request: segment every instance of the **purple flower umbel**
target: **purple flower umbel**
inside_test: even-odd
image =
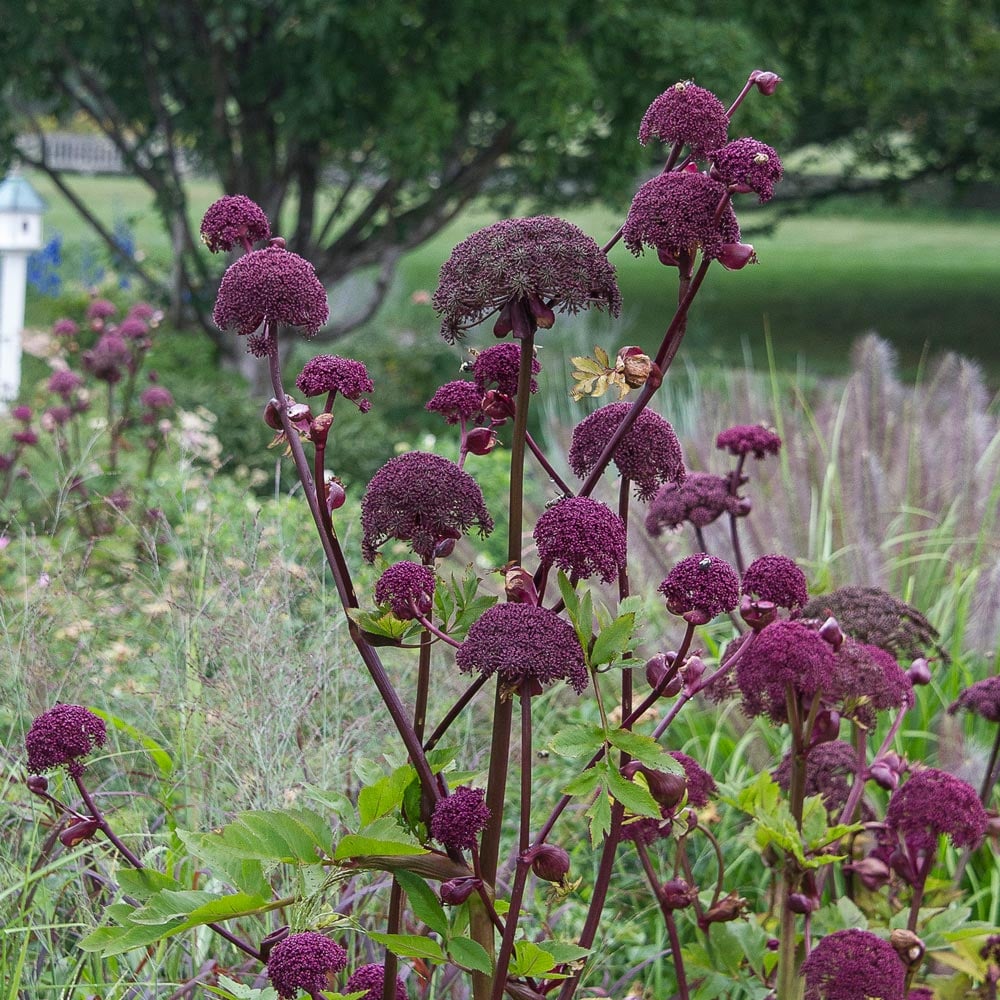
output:
[[[606,582],[612,581],[626,564],[626,529],[621,519],[605,505],[588,497],[575,497],[559,500],[539,517],[533,533],[541,562],[546,565],[556,565],[569,575],[581,579],[596,575]]]
[[[588,682],[588,675],[579,641],[572,626],[552,611],[527,604],[503,603],[490,607],[470,628],[466,639],[456,653],[456,662],[461,672],[475,671],[488,676],[496,672],[505,683],[516,684],[525,679],[533,680],[544,686],[561,678],[567,680],[577,693],[583,692]]]
[[[823,938],[802,965],[802,974],[805,980],[805,1000],[904,1000],[906,970],[891,943],[867,931],[851,929],[836,932]]]
[[[962,692],[957,700],[951,704],[948,710],[949,714],[954,714],[962,710],[978,715],[987,720],[996,723],[1000,722],[1000,676],[994,676],[976,682]]]
[[[435,585],[435,577],[431,568],[409,561],[403,561],[389,566],[377,581],[375,589],[375,599],[380,605],[388,603],[394,616],[402,620],[412,620],[415,616],[414,608],[422,615],[427,615],[431,610]]]
[[[682,483],[686,477],[680,445],[671,425],[658,414],[645,408],[616,447],[613,460],[620,473],[635,483],[637,496],[647,502],[664,482]],[[625,402],[607,404],[593,412],[574,428],[568,461],[578,478],[583,478],[595,467],[603,450],[633,404]]]
[[[740,229],[723,184],[697,172],[681,171],[658,175],[642,185],[635,195],[623,228],[624,243],[635,256],[641,254],[644,245],[673,258],[693,254],[700,248],[706,260],[716,259],[721,256],[726,245],[740,243]]]
[[[834,671],[825,686],[825,701],[835,704],[842,716],[853,719],[869,728],[875,725],[877,711],[910,706],[913,702],[912,683],[891,654],[878,647],[863,643],[846,636],[844,642],[836,653]]]
[[[478,842],[479,833],[484,829],[492,814],[485,803],[485,794],[483,790],[467,786],[457,787],[448,797],[439,800],[435,806],[430,825],[431,836],[446,847],[460,850],[473,848]]]
[[[211,252],[229,251],[246,240],[249,244],[270,239],[270,226],[264,211],[251,199],[244,195],[232,195],[222,197],[211,205],[205,213],[200,228],[201,237]]]
[[[682,560],[671,570],[657,589],[665,597],[668,610],[673,614],[682,615],[697,613],[707,621],[719,614],[732,610],[739,601],[739,578],[734,568],[722,559],[703,553],[698,553]]]
[[[987,829],[987,816],[974,787],[942,770],[926,768],[911,775],[892,795],[886,815],[886,822],[890,830],[899,835],[911,852],[935,852],[939,835],[947,835],[955,847],[975,848],[981,841]]]
[[[367,964],[356,969],[349,978],[344,989],[345,994],[368,990],[359,1000],[382,1000],[385,972],[384,966],[379,964]],[[407,1000],[407,993],[402,979],[397,976],[395,995],[396,1000]]]
[[[363,533],[362,548],[364,556],[369,562],[373,561],[378,547],[391,538],[409,542],[414,552],[426,559],[433,555],[436,545],[445,539],[455,539],[475,526],[483,536],[493,530],[493,521],[486,508],[480,489],[473,479],[453,462],[440,456],[414,451],[390,459],[370,481],[361,502],[361,514]]]
[[[370,401],[361,397],[374,392],[374,386],[366,367],[362,362],[333,355],[319,355],[306,363],[296,380],[296,385],[308,398],[333,392],[338,392],[347,399],[357,404],[362,413],[371,409]]]
[[[347,955],[343,947],[321,933],[309,931],[292,934],[275,945],[268,957],[267,970],[271,984],[283,1000],[292,1000],[303,990],[315,996],[332,987],[331,976],[340,973],[346,967]]]
[[[501,309],[511,300],[530,312],[546,311],[549,319],[538,325],[551,325],[551,311],[557,309],[573,313],[590,306],[606,307],[616,317],[622,304],[613,268],[595,241],[569,222],[549,216],[503,220],[477,231],[456,246],[441,269],[438,287],[432,299],[435,310],[442,315],[441,335],[451,343],[462,337],[465,331]]]
[[[758,459],[763,459],[766,454],[777,454],[781,446],[781,437],[763,425],[736,425],[718,433],[716,447],[726,451],[735,456],[745,456],[751,454]]]
[[[280,247],[272,246],[245,254],[231,265],[222,279],[213,313],[214,322],[221,330],[233,330],[240,336],[250,336],[265,322],[302,328],[308,336],[315,335],[326,322],[329,314],[326,292],[310,262]],[[262,354],[270,353],[266,344]]]
[[[449,425],[474,419],[477,423],[485,419],[482,408],[484,392],[476,382],[465,380],[455,380],[440,386],[425,407],[427,411],[441,414]]]
[[[482,392],[494,386],[502,394],[513,397],[517,391],[521,351],[521,342],[507,342],[490,347],[478,353],[473,363],[472,371],[476,384]],[[532,376],[542,371],[537,358],[533,357],[531,367]],[[538,382],[532,377],[529,384],[530,393],[538,392]]]
[[[34,775],[63,766],[73,775],[79,775],[83,770],[81,759],[87,756],[93,749],[103,747],[106,741],[106,726],[105,721],[82,706],[69,704],[58,704],[34,719],[25,737],[25,745],[27,752],[27,770]]]
[[[705,527],[726,512],[738,515],[742,512],[744,501],[730,493],[727,479],[723,477],[704,472],[689,472],[682,484],[668,483],[660,488],[650,504],[645,521],[646,529],[652,536],[659,536],[664,530],[677,528],[687,521],[697,527]]]
[[[808,595],[805,575],[793,560],[781,555],[765,555],[756,559],[745,570],[742,581],[742,589],[743,593],[788,609],[801,608],[808,602]]]
[[[855,750],[850,744],[842,741],[830,741],[811,747],[806,758],[804,791],[806,796],[821,795],[828,814],[832,817],[840,812],[846,802],[856,769],[857,757]],[[787,793],[789,789],[791,774],[792,752],[788,751],[773,774],[775,781]]]
[[[696,808],[702,808],[708,805],[709,799],[717,790],[717,785],[712,775],[708,772],[693,758],[681,751],[670,751],[669,755],[679,762],[684,769],[686,782],[688,804]]]
[[[652,137],[666,143],[680,142],[690,147],[692,154],[701,160],[709,152],[726,143],[729,121],[725,107],[715,94],[688,81],[681,81],[672,86],[653,101],[643,116],[639,132],[639,142],[645,146]]]
[[[764,143],[752,138],[741,138],[728,143],[710,154],[709,158],[713,164],[712,176],[726,184],[740,190],[757,192],[761,204],[769,201],[773,196],[774,184],[781,179],[783,170],[781,161],[774,149]]]

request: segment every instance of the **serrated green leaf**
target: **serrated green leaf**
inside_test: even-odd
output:
[[[228,850],[223,839],[216,834],[184,831],[177,831],[179,838],[193,856],[203,861],[216,877],[237,889],[250,894],[265,895],[270,891],[270,886],[264,874],[264,866],[260,860],[236,856]]]
[[[453,937],[448,941],[447,948],[449,957],[457,964],[466,969],[489,975],[493,972],[493,964],[487,951],[477,942],[465,937]]]
[[[516,943],[510,965],[510,975],[515,976],[537,976],[548,972],[554,968],[556,962],[552,954],[530,941],[523,940]]]
[[[378,637],[389,640],[393,643],[401,642],[409,635],[418,633],[422,627],[409,620],[401,620],[397,618],[388,610],[381,608],[374,612],[351,608],[347,612],[350,618],[370,637]]]
[[[425,936],[417,935],[388,934],[371,932],[368,936],[373,940],[386,946],[399,957],[414,958],[420,958],[433,962],[444,962],[446,959],[441,947],[436,940]]]
[[[356,834],[348,834],[340,840],[333,855],[335,860],[375,855],[413,855],[429,853],[411,835],[390,817],[383,817]]]
[[[608,732],[607,736],[610,743],[634,759],[647,766],[668,773],[684,775],[683,766],[673,757],[655,740],[649,736],[622,729],[615,729]]]
[[[596,768],[592,767],[584,771],[569,781],[562,790],[562,794],[574,796],[588,796],[593,793],[601,779],[603,773]]]
[[[580,644],[586,655],[590,645],[594,618],[593,607],[593,599],[590,591],[586,590],[581,599],[577,618],[574,623]]]
[[[412,766],[406,765],[381,778],[372,784],[362,787],[358,796],[358,812],[361,825],[367,826],[377,819],[393,811],[401,805],[406,787],[416,778],[416,771]]]
[[[579,607],[579,599],[575,590],[566,574],[560,570],[557,575],[557,581],[561,596],[571,621],[575,621]]]
[[[603,841],[611,826],[611,808],[605,785],[602,780],[597,787],[597,795],[594,801],[585,813],[589,820],[589,828],[592,846],[596,847]]]
[[[622,803],[628,811],[636,815],[651,818],[661,818],[660,808],[650,793],[647,787],[626,779],[614,766],[607,768],[606,775],[611,793],[616,800]]]
[[[116,877],[120,887],[125,894],[140,900],[145,900],[155,893],[165,889],[180,890],[184,887],[181,883],[167,875],[152,869],[138,869],[122,868],[118,872]]]
[[[634,646],[632,641],[635,622],[635,616],[632,612],[618,617],[615,621],[600,631],[595,640],[590,655],[590,665],[594,667],[607,663],[611,663],[620,657]]]
[[[551,941],[546,941],[543,948],[551,955],[557,964],[566,964],[584,959],[590,954],[590,950],[569,942]]]
[[[604,746],[605,742],[604,732],[601,726],[594,723],[581,723],[564,728],[553,737],[549,744],[549,749],[561,757],[574,759],[592,755]]]
[[[118,955],[139,948],[143,948],[169,935],[169,927],[154,925],[130,925],[126,926],[98,928],[76,943],[76,947],[84,951],[98,953],[106,957]],[[176,924],[181,924],[179,919]]]
[[[448,935],[449,927],[448,918],[437,896],[424,880],[411,872],[400,870],[395,873],[396,880],[402,887],[409,901],[413,914],[431,929],[443,937]]]
[[[207,983],[203,988],[214,995],[222,997],[226,1000],[272,1000],[278,1000],[278,993],[270,986],[263,989],[252,988],[234,981],[221,973],[218,978],[218,987]]]

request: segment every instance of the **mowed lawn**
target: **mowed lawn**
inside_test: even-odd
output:
[[[692,361],[766,364],[764,330],[770,330],[779,368],[805,367],[822,375],[845,370],[849,345],[857,336],[873,330],[897,345],[905,372],[914,373],[925,355],[954,350],[980,361],[994,383],[1000,383],[1000,215],[984,213],[951,218],[939,212],[868,210],[852,216],[824,214],[783,220],[772,233],[754,234],[762,221],[751,200],[739,212],[747,237],[757,248],[760,263],[732,274],[715,265],[692,311],[685,354]],[[620,243],[612,252],[624,298],[623,322],[615,329],[616,344],[656,345],[669,318],[668,309],[676,293],[676,271],[662,267],[651,253],[636,261]],[[120,218],[131,226],[139,249],[152,266],[165,267],[170,251],[147,190],[136,180],[118,177],[77,177],[69,181],[91,210],[110,227]],[[456,241],[497,217],[478,205],[403,260],[392,301],[400,302],[417,289],[433,289],[440,265]],[[50,207],[44,219],[47,234],[62,232],[66,257],[71,262],[83,244],[97,245],[70,205],[44,176],[30,175]],[[585,208],[563,213],[601,242],[614,232],[627,207],[621,209]],[[212,181],[193,180],[190,187],[191,215],[195,221],[220,191]]]

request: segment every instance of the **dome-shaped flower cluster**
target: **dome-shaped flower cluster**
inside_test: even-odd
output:
[[[763,425],[735,425],[719,433],[716,442],[716,447],[726,451],[735,456],[745,456],[751,454],[757,459],[762,459],[768,454],[778,454],[782,443],[780,437]]]
[[[801,608],[808,602],[807,585],[805,575],[793,560],[781,555],[764,555],[753,561],[744,572],[741,585],[743,593],[788,609]]]
[[[681,484],[669,483],[659,488],[648,509],[645,523],[647,531],[654,536],[659,536],[665,530],[675,529],[688,522],[697,527],[704,527],[713,522],[724,513],[742,514],[745,502],[730,492],[727,478],[704,472],[689,472]]]
[[[707,621],[719,614],[731,611],[739,601],[739,576],[730,564],[719,558],[703,553],[698,553],[680,561],[668,574],[657,589],[666,599],[667,608],[672,614],[683,615],[698,613]]]
[[[805,1000],[904,1000],[906,989],[906,969],[891,944],[868,931],[851,929],[835,932],[823,938],[813,950],[802,966],[801,972],[805,982]]]
[[[25,746],[27,753],[27,770],[34,775],[65,766],[72,775],[79,775],[83,770],[82,759],[94,750],[105,745],[107,734],[105,721],[84,707],[71,704],[58,704],[34,719],[25,737]]]
[[[597,575],[605,582],[612,581],[626,564],[627,552],[626,528],[620,517],[603,504],[588,497],[574,497],[560,500],[544,512],[537,521],[533,533],[541,562],[545,565],[555,565],[569,575],[582,579]]]
[[[483,393],[493,387],[502,394],[513,397],[517,392],[521,352],[521,342],[508,342],[492,346],[478,353],[473,361],[472,372],[476,384]],[[531,363],[531,375],[539,374],[542,367],[535,356]],[[529,389],[532,394],[538,391],[537,381],[532,377],[529,383]]]
[[[467,786],[460,786],[449,795],[436,803],[430,822],[430,831],[433,838],[446,847],[462,850],[472,849],[478,842],[479,834],[487,826],[491,813],[485,802],[485,794],[483,790]]]
[[[1000,723],[1000,676],[993,676],[974,683],[962,692],[957,700],[951,704],[948,710],[949,714],[956,714],[960,709],[982,717],[991,722]]]
[[[425,616],[431,611],[435,586],[435,577],[431,568],[409,561],[402,561],[389,566],[381,575],[375,586],[375,598],[377,603],[381,605],[388,603],[393,615],[402,620],[411,620],[415,618],[415,610]]]
[[[765,203],[773,197],[774,184],[782,178],[783,168],[780,158],[771,146],[752,138],[740,138],[712,152],[709,157],[713,164],[711,176],[740,192],[757,192],[760,203]]]
[[[986,833],[988,818],[975,789],[967,783],[946,772],[931,768],[926,768],[911,775],[892,795],[886,815],[886,826],[903,840],[911,852],[934,852],[940,835],[947,835],[955,847],[976,848]]]
[[[483,390],[476,382],[467,380],[455,380],[440,386],[425,406],[426,411],[440,413],[449,425],[472,420],[477,423],[483,422]]]
[[[263,210],[249,197],[240,194],[224,196],[213,203],[205,213],[200,226],[201,237],[211,252],[229,251],[238,245],[242,246],[270,239],[271,234],[269,222]]]
[[[644,114],[639,131],[639,142],[645,146],[652,137],[666,143],[680,142],[690,147],[692,154],[701,159],[709,152],[718,148],[726,142],[729,122],[725,107],[714,93],[687,80],[675,84],[655,99]]]
[[[479,323],[512,301],[529,310],[575,312],[592,305],[607,307],[613,316],[619,314],[621,299],[613,268],[596,242],[571,223],[551,216],[504,220],[479,230],[457,245],[441,269],[438,287],[432,298],[434,308],[442,315],[442,336],[451,343],[463,336],[465,330]]]
[[[349,994],[364,990],[368,991],[358,1000],[382,1000],[385,975],[385,967],[380,964],[367,964],[356,969],[349,978],[343,991]],[[404,983],[401,978],[397,977],[396,982],[395,996],[396,1000],[407,1000],[407,995]]]
[[[357,404],[362,413],[371,409],[370,401],[361,397],[374,392],[374,386],[366,367],[362,362],[334,355],[319,355],[307,362],[296,379],[295,384],[304,395],[311,397],[333,392],[338,392],[347,399]]]
[[[890,653],[846,636],[835,657],[834,671],[824,684],[824,702],[836,706],[843,717],[855,719],[864,726],[871,727],[876,723],[876,712],[896,708],[907,707],[913,703],[912,683]]]
[[[275,945],[268,956],[267,971],[272,986],[284,1000],[292,1000],[298,996],[300,989],[314,995],[331,988],[330,977],[343,971],[347,963],[347,954],[343,947],[321,933],[307,931],[292,934]]]
[[[856,770],[857,758],[855,750],[849,743],[835,740],[811,747],[806,758],[804,795],[809,796],[821,795],[826,809],[831,818],[838,815],[846,803]],[[792,760],[790,750],[773,773],[774,780],[787,793],[790,785]]]

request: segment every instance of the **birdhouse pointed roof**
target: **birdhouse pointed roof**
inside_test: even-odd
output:
[[[45,211],[46,206],[43,200],[27,179],[15,173],[6,177],[0,184],[0,212],[19,213],[34,213],[39,214]]]

